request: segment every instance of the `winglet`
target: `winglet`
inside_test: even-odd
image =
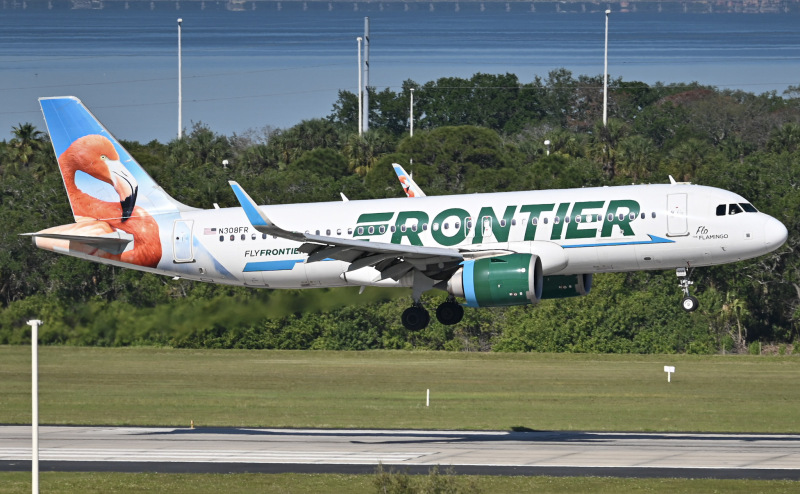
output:
[[[249,221],[256,230],[262,233],[295,240],[303,240],[305,237],[301,234],[285,230],[279,227],[267,217],[267,216],[243,188],[235,181],[229,181],[230,185]]]

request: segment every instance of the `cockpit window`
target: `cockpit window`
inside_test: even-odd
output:
[[[752,213],[758,212],[756,208],[750,204],[748,203],[740,203],[740,205],[744,210],[745,212]]]
[[[733,215],[738,214],[743,212],[742,208],[737,204],[731,204],[729,205],[729,209],[728,211],[729,215]]]
[[[740,203],[738,204],[735,203],[731,204],[721,204],[716,207],[716,215],[718,216],[733,215],[745,212],[749,213],[753,213],[758,212],[755,207],[748,203]]]

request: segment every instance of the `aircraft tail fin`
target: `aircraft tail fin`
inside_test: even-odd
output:
[[[394,162],[392,165],[404,191],[408,197],[423,197],[426,195],[418,185],[414,181],[412,177],[404,170],[402,166]]]
[[[78,98],[69,96],[40,98],[40,103],[74,216],[77,222],[100,219],[119,219],[124,222],[132,216],[136,207],[152,215],[192,209],[180,203],[168,195],[144,170],[83,104]]]

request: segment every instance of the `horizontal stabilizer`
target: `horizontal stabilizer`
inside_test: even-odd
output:
[[[118,255],[124,252],[129,243],[133,242],[133,235],[122,231],[118,231],[101,235],[83,235],[72,233],[68,234],[66,233],[48,232],[48,230],[44,230],[40,232],[20,234],[23,236],[29,236],[35,238],[45,238],[77,242],[101,249],[112,254]]]

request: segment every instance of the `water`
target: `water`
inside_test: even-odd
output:
[[[371,26],[371,86],[398,89],[406,78],[421,83],[447,76],[469,77],[476,72],[517,74],[524,83],[562,66],[578,74],[597,75],[603,72],[604,14],[600,12],[562,14],[542,8],[530,13],[528,5],[511,4],[511,12],[505,12],[505,4],[487,4],[484,12],[475,4],[438,4],[432,13],[425,4],[379,4],[338,4],[329,12],[327,3],[308,2],[306,11],[300,3],[260,3],[256,11],[203,10],[188,4],[176,12],[172,3],[150,10],[144,8],[92,10],[0,10],[0,138],[8,138],[11,126],[24,121],[45,128],[36,99],[41,96],[78,95],[118,138],[143,141],[172,139],[177,134],[177,17],[183,18],[183,126],[202,121],[218,132],[228,135],[266,126],[289,127],[304,119],[328,116],[340,90],[357,91],[356,37],[363,35],[364,16],[369,14]],[[647,82],[696,82],[757,93],[783,90],[800,82],[800,14],[758,14],[611,13],[609,33],[609,75]]]

